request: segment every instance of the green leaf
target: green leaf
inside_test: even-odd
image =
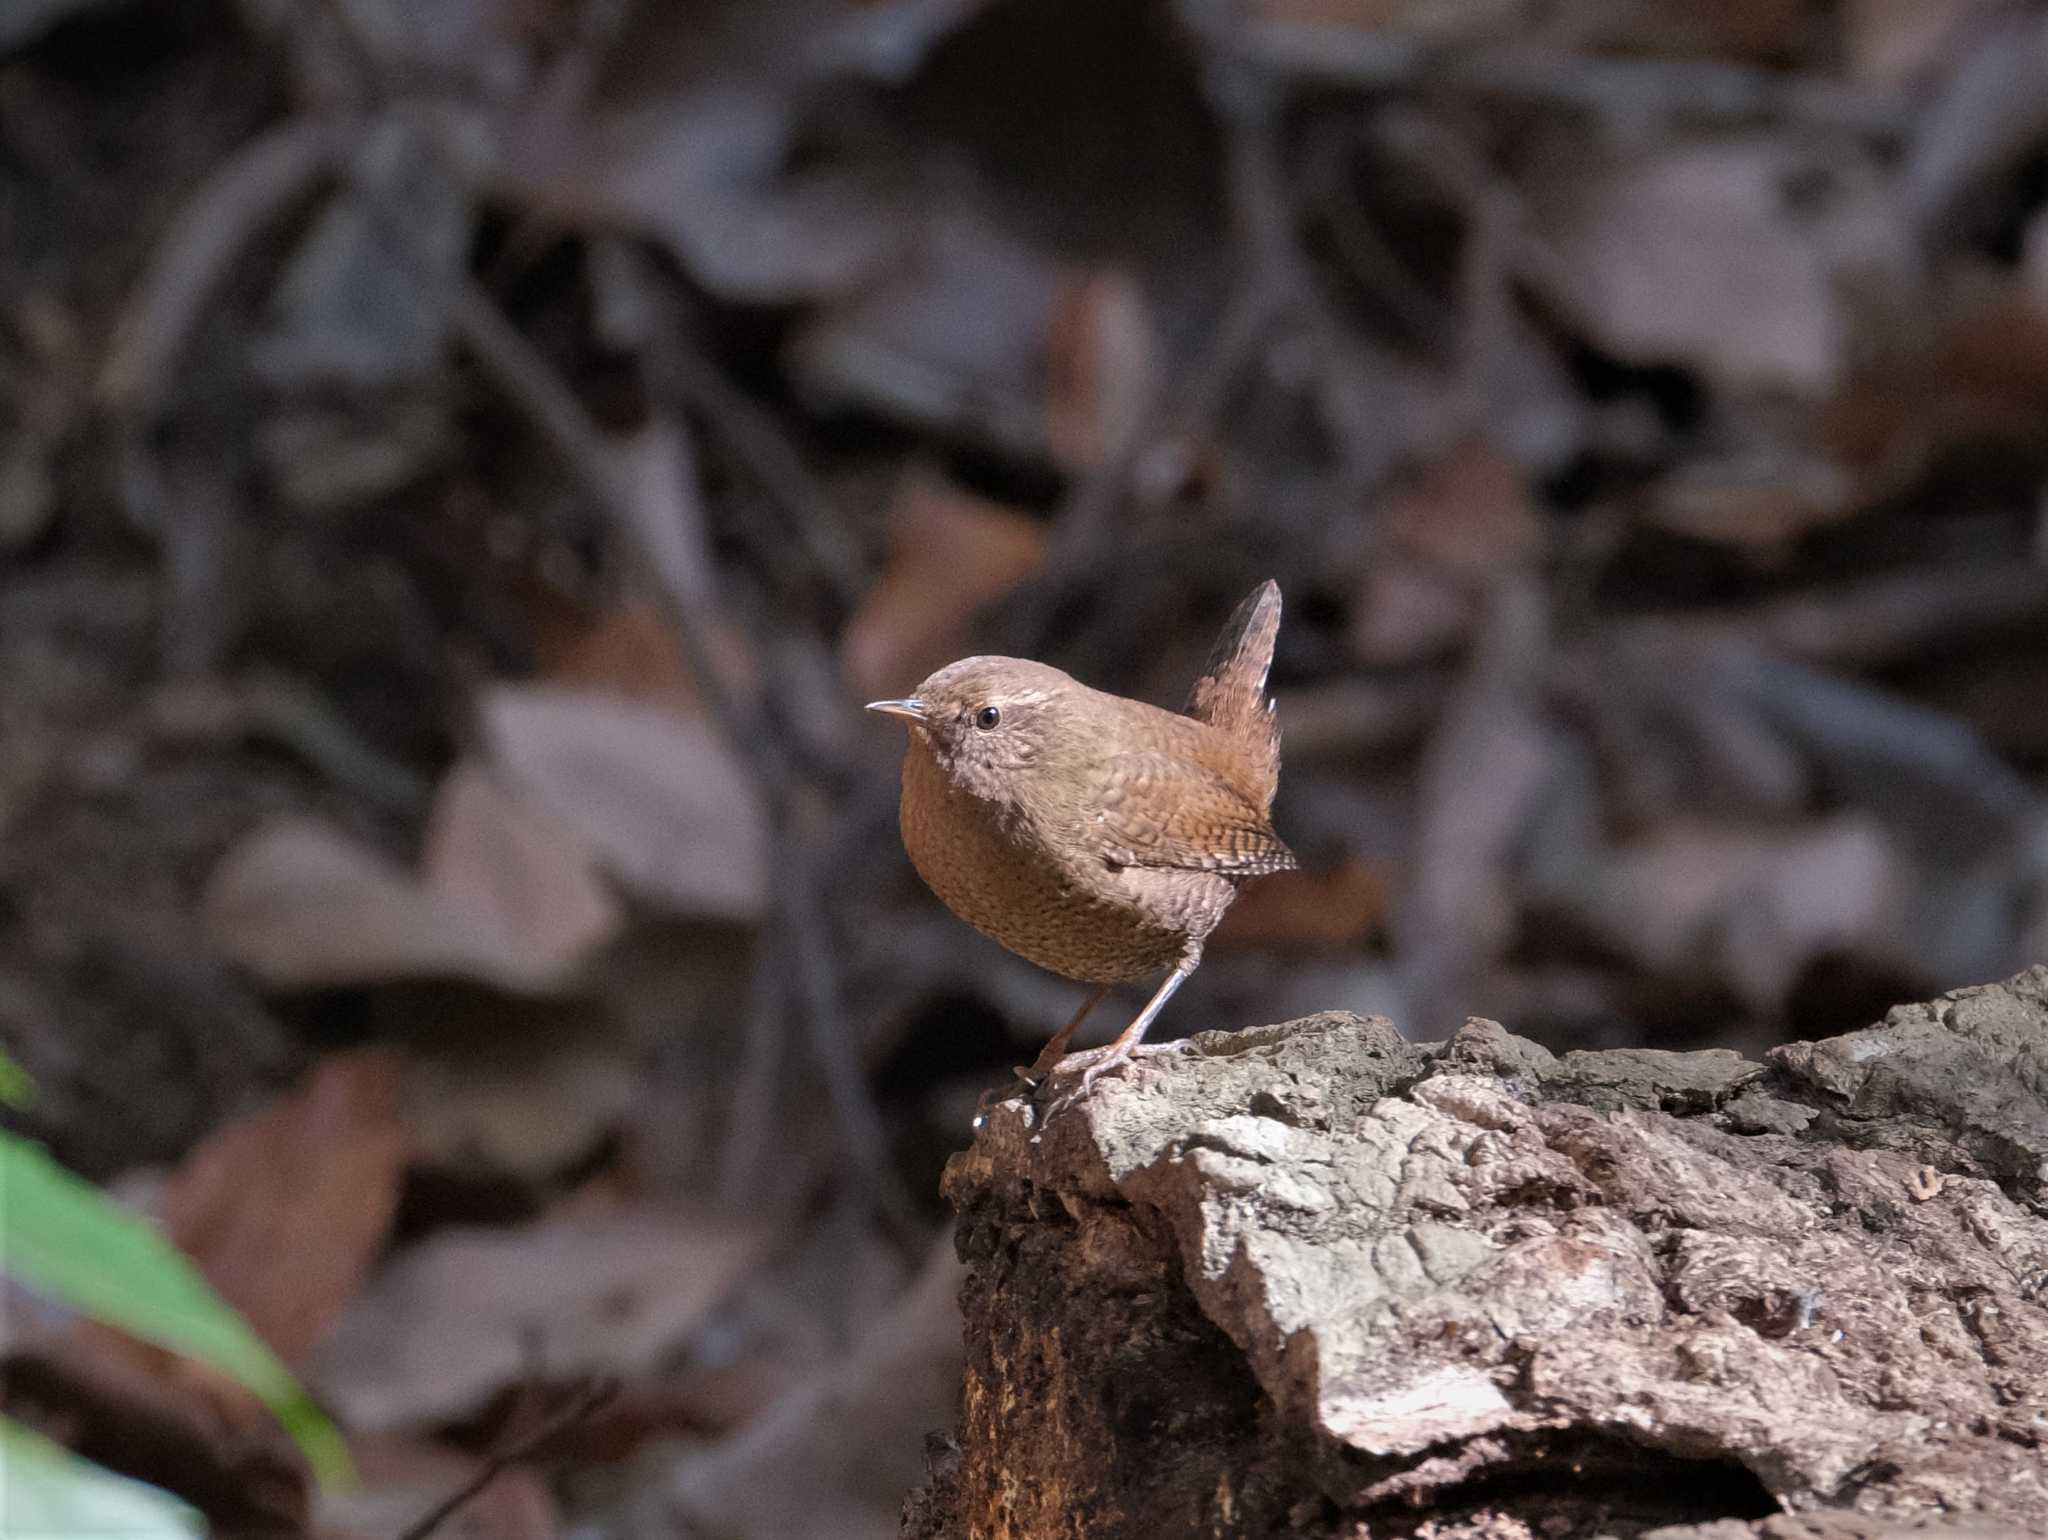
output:
[[[0,1052],[0,1104],[19,1110],[29,1106],[34,1097],[34,1083],[26,1072],[7,1054]]]
[[[84,1536],[119,1536],[123,1540],[194,1540],[207,1532],[196,1512],[160,1489],[117,1475],[87,1461],[11,1419],[0,1417],[0,1535],[7,1540],[77,1540]]]
[[[330,1484],[353,1479],[348,1454],[339,1434],[282,1363],[217,1294],[194,1267],[158,1231],[55,1162],[39,1145],[0,1131],[0,1270],[61,1304],[224,1372],[257,1396],[292,1434],[319,1479]]]

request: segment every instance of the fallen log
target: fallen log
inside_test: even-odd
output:
[[[910,1539],[1237,1536],[1846,1540],[1933,1533],[1976,1539],[2048,1535],[2048,968],[1894,1011],[1875,1027],[1748,1061],[1733,1052],[1551,1052],[1478,1019],[1441,1044],[1408,1043],[1385,1019],[1333,1014],[1192,1040],[1146,1058],[1043,1127],[1023,1098],[999,1103],[945,1177],[958,1220],[967,1357],[961,1421],[905,1510]]]

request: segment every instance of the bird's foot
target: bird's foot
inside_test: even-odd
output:
[[[1179,1052],[1185,1045],[1183,1040],[1157,1044],[1143,1043],[1125,1047],[1114,1043],[1060,1057],[1051,1065],[1044,1058],[1030,1066],[1015,1066],[1012,1081],[985,1089],[977,1099],[974,1127],[979,1128],[995,1106],[1021,1094],[1031,1100],[1039,1128],[1084,1099],[1099,1079],[1120,1072],[1138,1058]],[[1076,1083],[1041,1107],[1037,1099],[1052,1083],[1058,1072],[1078,1068]]]
[[[1113,1060],[1107,1059],[1087,1065],[1081,1072],[1075,1085],[1054,1099],[1045,1110],[1041,1118],[1041,1127],[1049,1123],[1061,1114],[1069,1110],[1085,1098],[1097,1080],[1106,1074],[1119,1069],[1129,1061],[1126,1055]]]
[[[1076,1083],[1052,1101],[1045,1109],[1040,1120],[1042,1126],[1083,1100],[1098,1081],[1106,1076],[1120,1073],[1138,1058],[1178,1052],[1182,1043],[1171,1042],[1159,1044],[1137,1044],[1126,1046],[1114,1043],[1069,1056],[1064,1065],[1082,1061]]]
[[[1063,1033],[1050,1041],[1031,1066],[1014,1066],[1012,1081],[1004,1085],[989,1088],[982,1093],[977,1102],[977,1128],[995,1103],[1022,1092],[1032,1097],[1047,1084],[1054,1072],[1065,1060],[1064,1046],[1069,1034]],[[1089,1052],[1100,1054],[1105,1050],[1097,1049]]]

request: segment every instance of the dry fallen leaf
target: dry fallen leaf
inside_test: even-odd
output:
[[[695,715],[701,711],[701,698],[673,633],[654,604],[640,596],[628,596],[595,616],[569,622],[558,615],[537,642],[539,676],[558,686],[592,690],[609,690],[633,700],[667,708],[681,715]]]
[[[926,472],[913,471],[900,487],[888,515],[890,562],[846,627],[841,649],[842,669],[858,700],[904,694],[932,671],[962,655],[969,645],[969,622],[979,608],[1003,595],[1037,569],[1045,556],[1046,536],[1042,524],[1008,507],[973,495]]]
[[[1721,387],[1775,389],[1812,397],[1826,390],[1839,371],[1849,339],[1843,279],[1904,264],[1898,221],[1866,187],[1775,139],[1759,136],[1744,139],[1694,140],[1609,161],[1572,160],[1535,187],[1532,202],[1552,256],[1544,281],[1570,318],[1601,349],[1631,364],[1689,367]]]
[[[1069,472],[1084,473],[1102,465],[1136,427],[1155,389],[1159,367],[1155,339],[1141,289],[1127,273],[1113,269],[1082,269],[1064,274],[1055,293],[1047,335],[1047,437],[1054,459]]]
[[[452,768],[439,791],[424,834],[420,878],[423,889],[436,903],[502,944],[506,959],[523,956],[542,968],[565,968],[614,934],[622,920],[619,903],[595,871],[587,845],[532,801],[513,795],[481,768],[465,761]]]
[[[1415,0],[1257,0],[1256,13],[1261,20],[1288,25],[1341,26],[1370,31],[1401,28],[1411,12],[1429,9],[1415,5]]]
[[[466,974],[476,966],[476,939],[445,923],[406,872],[329,826],[309,819],[290,819],[264,826],[237,844],[210,876],[203,902],[204,924],[228,956],[276,986],[303,987],[358,982],[364,978],[421,971]]]
[[[511,795],[474,765],[457,765],[442,786],[429,820],[421,874],[417,879],[338,831],[309,819],[288,819],[260,828],[231,850],[209,880],[202,908],[207,929],[227,954],[275,986],[298,988],[420,977],[469,978],[521,993],[561,987],[586,955],[615,932],[622,916],[581,841],[535,804]]]
[[[1659,482],[1647,497],[1643,518],[1660,528],[1698,540],[1741,548],[1763,561],[1791,555],[1791,543],[1808,531],[1844,520],[1856,512],[1847,475],[1833,462],[1813,455],[1779,454],[1750,463],[1710,462],[1688,464]]]
[[[1566,50],[1723,59],[1747,63],[1785,62],[1813,41],[1820,7],[1815,0],[1721,0],[1705,5],[1674,5],[1665,0],[1543,0],[1524,24],[1521,35],[1529,44]]]
[[[824,307],[794,334],[783,355],[794,384],[807,400],[827,410],[853,408],[1007,454],[1040,457],[1046,453],[1043,393],[1044,332],[1059,269],[1047,253],[1001,223],[958,205],[929,211],[918,230],[917,246],[882,279],[850,299]]]
[[[1812,39],[1815,0],[1719,0],[1712,5],[1673,5],[1664,0],[1262,0],[1256,9],[1263,18],[1278,22],[1391,31],[1434,44],[1516,43],[1558,52],[1604,52],[1721,58],[1751,62],[1782,60]]]
[[[519,163],[532,195],[579,218],[626,224],[665,244],[701,284],[723,298],[743,303],[788,304],[843,294],[883,272],[915,228],[899,192],[869,168],[831,163],[800,169],[792,152],[799,126],[793,104],[768,91],[730,81],[724,85],[602,106],[599,114],[572,129],[567,151],[530,141]]]
[[[1851,473],[1859,503],[1919,477],[1943,450],[1974,441],[2000,440],[2035,445],[2048,430],[2048,297],[2038,297],[2017,283],[1963,304],[1937,324],[1931,336],[1918,347],[1873,358],[1852,372],[1816,417],[1815,439]]]
[[[78,1318],[27,1333],[12,1333],[3,1371],[10,1409],[34,1407],[44,1430],[87,1459],[174,1492],[205,1514],[217,1535],[296,1535],[304,1532],[314,1484],[304,1459],[271,1414],[249,1393],[222,1375],[91,1320]],[[0,1300],[13,1318],[22,1314],[11,1300]]]
[[[1489,587],[1501,574],[1529,564],[1540,555],[1546,531],[1520,471],[1484,441],[1462,441],[1395,490],[1378,511],[1380,539],[1352,614],[1350,641],[1357,656],[1374,663],[1406,662],[1463,644],[1479,617]]]
[[[759,1261],[774,1231],[758,1222],[649,1204],[603,1212],[557,1211],[518,1229],[463,1227],[443,1231],[397,1255],[369,1285],[316,1354],[309,1378],[352,1429],[371,1433],[443,1422],[473,1413],[505,1386],[533,1376],[627,1375],[644,1371],[681,1346],[707,1310]]]
[[[573,997],[514,1001],[474,992],[443,996],[411,1026],[412,1058],[399,1109],[417,1165],[437,1171],[544,1180],[592,1154],[629,1113],[639,1092],[643,1055],[617,1014],[601,1000]]]
[[[1839,26],[1849,74],[1876,84],[1897,85],[1911,80],[1942,64],[1968,35],[1972,27],[2008,7],[2008,0],[1842,0]]]
[[[731,1439],[682,1457],[650,1456],[641,1478],[631,1483],[620,1533],[713,1533],[752,1540],[883,1540],[895,1536],[903,1493],[924,1476],[922,1451],[925,1432],[954,1418],[959,1391],[961,1348],[957,1295],[963,1272],[948,1241],[935,1248],[922,1274],[848,1358],[824,1367]]]
[[[1572,918],[1643,966],[1667,973],[1700,973],[1733,986],[1756,1010],[1777,1011],[1803,968],[1824,950],[1883,949],[1885,920],[1904,874],[1889,840],[1865,818],[1845,817],[1789,827],[1675,819],[1604,855],[1586,869],[1570,890],[1552,896]]]
[[[171,1239],[195,1260],[221,1294],[287,1362],[299,1362],[354,1297],[390,1230],[407,1152],[396,1109],[405,1062],[396,1050],[372,1046],[328,1057],[313,1068],[296,1089],[254,1112],[220,1127],[194,1149],[168,1179],[162,1193],[162,1219]]]
[[[541,686],[499,685],[484,694],[478,715],[492,767],[580,836],[615,877],[642,897],[686,914],[736,919],[757,918],[765,901],[767,829],[759,794],[715,730],[704,722],[604,692]]]
[[[1465,675],[1450,693],[1423,755],[1407,863],[1409,881],[1394,919],[1395,954],[1405,992],[1418,1022],[1460,1019],[1481,995],[1485,978],[1513,940],[1517,891],[1513,867],[1538,812],[1557,817],[1563,774],[1562,746],[1541,705],[1541,676],[1548,659],[1547,612],[1532,578],[1501,583],[1469,653]]]

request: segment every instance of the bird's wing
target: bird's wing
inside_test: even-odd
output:
[[[1297,859],[1275,833],[1266,814],[1223,779],[1188,759],[1162,753],[1128,753],[1113,756],[1103,764],[1105,790],[1092,816],[1105,859],[1116,865],[1204,870],[1235,876],[1252,876],[1295,868]]]

